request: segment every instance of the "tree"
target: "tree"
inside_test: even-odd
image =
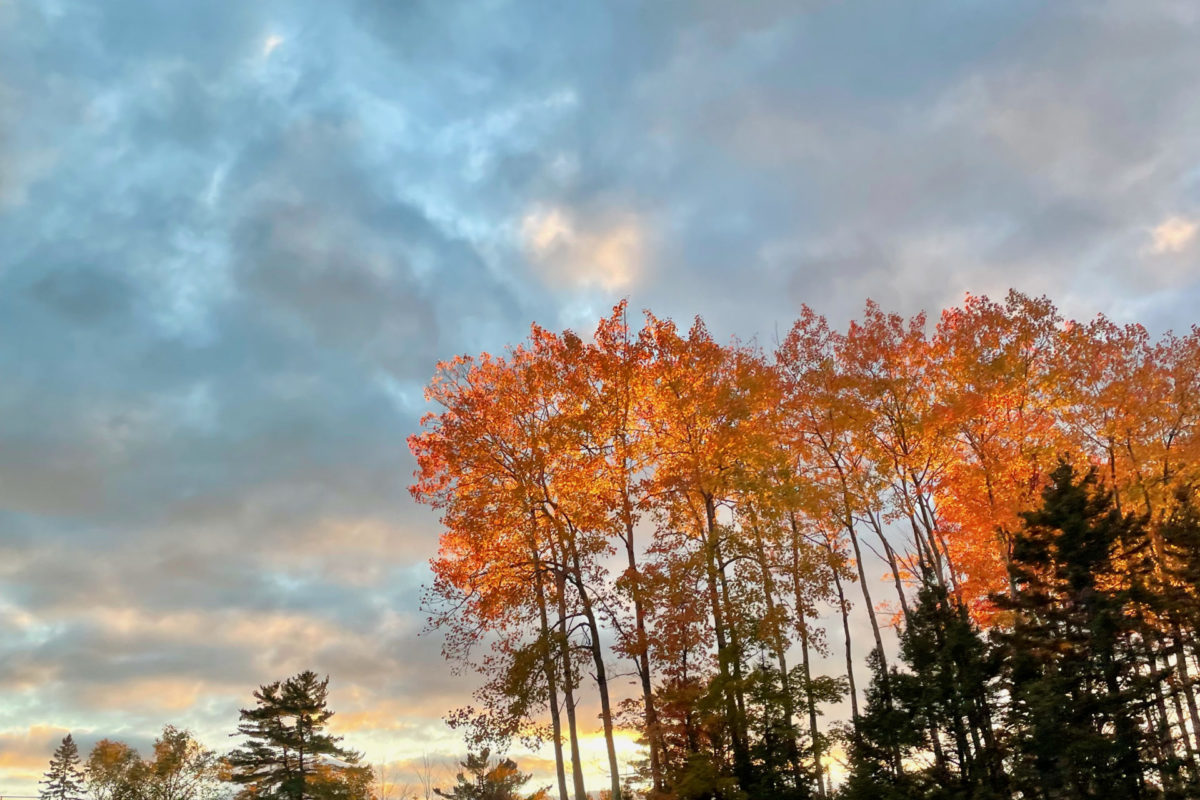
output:
[[[930,333],[923,313],[906,319],[868,302],[864,316],[839,333],[807,307],[770,360],[755,346],[716,342],[700,318],[686,331],[647,312],[641,331],[630,330],[625,302],[600,322],[592,343],[533,325],[528,340],[498,356],[461,356],[439,365],[425,396],[441,407],[408,442],[419,465],[412,495],[442,512],[443,530],[429,594],[430,627],[446,631],[445,657],[482,674],[476,705],[450,717],[468,727],[471,748],[505,746],[512,737],[551,739],[561,800],[568,800],[567,743],[575,800],[585,800],[576,707],[596,690],[614,798],[622,793],[614,743],[617,726],[638,732],[647,748],[639,772],[651,797],[832,796],[833,733],[818,726],[820,708],[847,686],[854,726],[852,781],[859,791],[980,798],[1009,791],[1048,797],[1031,750],[1073,736],[1059,761],[1076,759],[1075,787],[1183,797],[1200,776],[1200,710],[1194,677],[1200,660],[1195,495],[1200,476],[1200,330],[1153,341],[1142,327],[1065,321],[1049,300],[1012,293],[1001,303],[970,295]],[[1119,521],[1032,518],[1059,452],[1099,468]],[[625,697],[618,719],[609,696],[613,659],[628,659],[641,692]],[[813,654],[828,656],[830,635],[844,642],[845,680],[813,673]],[[861,715],[854,665],[870,650],[874,677]],[[868,627],[852,631],[849,590],[859,590]],[[900,606],[883,609],[876,584],[882,568]],[[900,652],[884,647],[888,612],[900,635]],[[1059,719],[1081,696],[1083,717]],[[980,627],[1004,645],[987,648]]]
[[[874,680],[868,692],[867,711],[857,722],[851,748],[850,775],[846,797],[971,798],[981,800],[1006,796],[1001,754],[992,724],[999,664],[970,619],[964,604],[948,593],[945,586],[926,575],[900,639],[900,656],[906,670],[893,669],[889,678],[893,707],[881,703],[881,661],[872,653]],[[899,766],[893,757],[898,751],[902,758]]]
[[[144,764],[137,751],[125,743],[103,738],[93,748],[83,768],[83,772],[88,792],[95,800],[140,800],[142,796],[140,792],[143,776]]]
[[[938,508],[949,530],[951,555],[961,574],[960,591],[977,614],[987,608],[987,595],[1008,589],[1007,568],[1014,532],[1020,525],[1019,513],[1037,507],[1041,490],[1064,436],[1055,426],[1054,400],[1061,377],[1053,367],[1061,320],[1051,301],[1010,291],[1003,304],[969,294],[961,307],[943,311],[933,343],[933,374],[942,399],[940,413],[949,420],[954,441]]]
[[[84,800],[84,777],[81,767],[78,749],[71,735],[69,734],[63,738],[50,761],[49,768],[40,784],[43,788],[40,792],[41,800]]]
[[[1011,630],[1003,632],[1006,689],[1009,696],[1008,725],[1011,738],[1014,788],[1033,796],[1056,798],[1151,797],[1146,775],[1151,770],[1142,753],[1150,739],[1137,723],[1163,673],[1148,667],[1138,643],[1145,632],[1136,602],[1136,572],[1147,545],[1142,521],[1117,509],[1112,493],[1099,486],[1095,468],[1079,477],[1065,460],[1052,474],[1041,509],[1023,514],[1025,525],[1015,539],[1011,563],[1014,594],[995,598],[999,606],[1015,616]]]
[[[220,762],[215,752],[202,745],[189,731],[167,724],[153,746],[153,759],[143,760],[137,751],[124,742],[103,739],[94,746],[84,766],[84,774],[89,792],[95,800],[213,800],[220,795]]]
[[[146,781],[146,797],[150,800],[212,800],[220,794],[218,778],[219,761],[216,753],[202,745],[189,731],[167,724],[154,744],[154,759],[146,764],[143,771]]]
[[[434,789],[438,796],[455,800],[519,800],[521,788],[529,781],[531,776],[520,771],[516,763],[508,758],[497,761],[491,761],[489,749],[485,748],[478,753],[469,753],[460,764],[463,769],[456,776],[457,784],[448,791]],[[545,800],[548,796],[548,790],[543,788],[528,796],[525,800]]]
[[[326,705],[329,678],[319,679],[315,672],[305,671],[289,679],[264,685],[254,692],[257,707],[241,710],[237,734],[248,738],[247,744],[228,755],[232,781],[244,787],[238,796],[247,800],[308,800],[312,798],[345,798],[366,800],[372,778],[370,767],[358,764],[361,754],[340,747],[341,738],[324,733],[324,728],[334,713]]]
[[[900,673],[893,668],[889,680],[884,675],[885,666],[877,649],[867,655],[872,679],[866,691],[866,702],[862,713],[853,722],[849,752],[849,776],[839,796],[845,800],[915,800],[921,796],[919,777],[902,770],[895,753],[911,756],[919,753],[925,736],[907,711],[897,707],[891,695],[891,686],[899,680]],[[890,687],[885,695],[884,686]]]

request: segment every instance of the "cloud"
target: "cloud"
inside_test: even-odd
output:
[[[1157,255],[1178,253],[1186,249],[1195,239],[1197,231],[1200,227],[1200,222],[1173,216],[1151,229],[1151,241],[1148,249],[1151,254]]]
[[[69,731],[51,726],[36,725],[23,730],[0,731],[0,776],[5,774],[27,778],[40,775],[49,761],[49,754],[58,746]]]
[[[0,118],[0,231],[0,664],[0,753],[51,751],[60,726],[150,741],[167,720],[223,743],[252,687],[309,666],[330,672],[350,744],[377,753],[459,748],[439,718],[470,691],[442,662],[437,637],[420,637],[419,591],[437,540],[437,516],[406,496],[413,465],[404,443],[425,406],[420,393],[439,359],[519,341],[532,321],[587,329],[620,297],[681,321],[701,313],[717,334],[770,339],[805,302],[840,322],[857,313],[867,295],[904,314],[1011,286],[1052,296],[1074,317],[1097,313],[1179,329],[1195,322],[1200,284],[1194,265],[1200,114],[1195,13],[1179,2],[999,4],[980,10],[938,0],[913,11],[881,4],[866,27],[859,9],[835,3],[574,4],[540,12],[512,2],[457,4],[210,2],[179,9],[144,0],[0,5]],[[8,791],[32,785],[6,772]]]
[[[643,253],[643,234],[637,222],[629,219],[588,229],[578,224],[570,212],[557,208],[533,210],[524,216],[521,223],[521,237],[526,251],[541,273],[551,285],[579,288],[597,288],[609,293],[627,290],[635,284],[641,272]]]
[[[270,34],[263,40],[262,49],[262,54],[264,58],[270,56],[276,48],[278,48],[284,41],[282,36],[275,34]]]

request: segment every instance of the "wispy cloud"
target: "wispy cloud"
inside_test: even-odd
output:
[[[468,4],[213,2],[177,6],[143,0],[0,4],[0,473],[0,778],[5,791],[30,790],[30,758],[48,757],[61,728],[151,740],[164,721],[189,725],[219,746],[253,685],[307,666],[331,672],[350,744],[377,753],[459,749],[439,715],[464,699],[469,681],[448,675],[435,638],[420,638],[419,588],[438,536],[435,516],[410,504],[404,488],[414,467],[403,443],[423,409],[420,389],[441,357],[500,348],[522,337],[530,321],[587,326],[619,296],[682,320],[701,313],[719,333],[768,338],[806,302],[838,320],[857,312],[866,294],[903,313],[1010,286],[1050,294],[1073,316],[1105,312],[1176,329],[1195,322],[1200,280],[1194,267],[1200,190],[1200,54],[1196,15],[1179,2],[1030,4],[875,6],[869,26],[857,3],[572,4],[548,14],[511,1]]]

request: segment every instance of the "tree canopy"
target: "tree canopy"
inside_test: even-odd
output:
[[[750,342],[719,343],[700,318],[685,330],[648,312],[637,327],[620,303],[589,338],[533,326],[529,339],[498,355],[461,356],[439,365],[426,394],[435,407],[408,442],[418,462],[412,496],[440,511],[443,529],[427,601],[431,627],[444,631],[448,659],[485,677],[475,704],[451,716],[479,743],[505,744],[516,735],[551,741],[561,800],[583,800],[576,707],[584,695],[597,699],[612,797],[624,791],[614,745],[619,725],[637,730],[648,754],[638,778],[652,794],[682,797],[832,797],[836,731],[818,722],[829,703],[849,699],[850,785],[908,792],[1033,792],[1037,779],[1060,781],[1082,797],[1104,785],[1132,793],[1182,792],[1197,780],[1197,640],[1194,509],[1200,470],[1200,329],[1155,340],[1140,325],[1066,320],[1049,300],[1011,292],[1002,302],[971,296],[933,322],[886,313],[873,302],[841,332],[807,308],[771,353]],[[1068,733],[1084,751],[1051,769],[1029,753]],[[618,709],[610,682],[622,668],[635,675],[637,696]],[[844,676],[820,676],[812,665],[835,647],[844,654]],[[1082,704],[1084,717],[1054,721],[1037,710]],[[864,616],[869,639],[861,643],[851,614]],[[864,683],[855,666],[869,653],[871,679]],[[891,625],[901,633],[899,653],[886,646]]]

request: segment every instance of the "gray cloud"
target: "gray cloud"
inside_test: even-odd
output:
[[[1046,291],[1073,315],[1104,312],[1160,329],[1191,325],[1200,296],[1200,240],[1179,234],[1155,251],[1155,230],[1169,220],[1200,220],[1198,17],[1189,3],[925,4],[918,12],[885,3],[448,4],[211,2],[186,8],[130,0],[0,4],[0,329],[0,662],[8,681],[0,733],[27,749],[64,725],[150,740],[165,718],[223,731],[252,684],[316,662],[342,684],[350,711],[410,698],[426,741],[437,713],[460,698],[430,639],[414,640],[422,565],[437,543],[434,515],[411,504],[404,490],[413,466],[404,443],[423,407],[421,389],[439,359],[516,342],[531,321],[586,328],[619,297],[681,320],[702,313],[717,332],[769,340],[806,302],[841,322],[871,297],[898,311],[935,310],[969,291]],[[112,704],[141,686],[162,699],[123,713]],[[260,643],[237,637],[253,621],[278,626]],[[420,747],[403,738],[370,740],[382,747]]]

